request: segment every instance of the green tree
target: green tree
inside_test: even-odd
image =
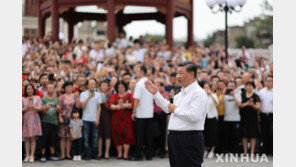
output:
[[[209,33],[207,37],[203,42],[203,43],[205,47],[209,47],[210,45],[214,44],[214,40],[215,42],[213,35],[209,35]]]
[[[272,11],[273,13],[273,8],[271,4],[266,0],[263,0],[265,1],[261,4],[262,10],[263,10],[260,18],[257,22],[255,26],[256,28],[255,32],[256,36],[259,40],[259,46],[262,47],[269,47],[267,46],[273,43],[273,16]]]
[[[254,43],[253,39],[250,38],[245,35],[240,35],[242,36],[239,36],[235,39],[236,41],[237,48],[241,48],[243,45],[247,48],[254,48]]]
[[[144,35],[145,40],[149,41],[154,40],[156,42],[163,41],[164,40],[164,36],[163,35],[155,34],[150,34],[148,33]]]

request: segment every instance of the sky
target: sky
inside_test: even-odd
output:
[[[225,30],[225,12],[220,12],[217,14],[213,14],[210,9],[206,4],[206,0],[193,0],[193,4],[194,16],[193,15],[194,23],[194,37],[198,39],[205,39],[209,33],[210,35],[217,30]],[[246,4],[243,7],[241,12],[239,13],[234,12],[230,15],[228,15],[228,25],[231,26],[238,25],[242,26],[246,22],[251,19],[255,16],[259,16],[262,12],[262,9],[261,5],[264,0],[247,0]],[[165,25],[158,22],[154,20],[150,20],[148,21],[134,21],[126,25],[123,29],[127,32],[127,36],[132,36],[136,38],[140,35],[143,35],[147,33],[154,34],[158,34],[165,35]],[[184,17],[178,17],[173,19],[173,34],[174,40],[182,39],[187,39],[187,19]],[[267,0],[272,4],[273,4],[273,0]]]

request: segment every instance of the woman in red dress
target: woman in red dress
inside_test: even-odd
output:
[[[122,158],[126,160],[128,159],[129,146],[135,144],[134,133],[134,126],[131,117],[134,100],[131,94],[127,92],[127,84],[122,81],[118,81],[115,86],[116,91],[117,93],[112,95],[110,99],[110,107],[113,112],[112,113],[111,123],[112,129],[113,142],[117,149],[118,153],[117,159],[121,159]],[[122,157],[122,149],[123,147],[124,152]]]

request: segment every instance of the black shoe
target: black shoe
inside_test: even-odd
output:
[[[97,160],[101,160],[102,158],[98,156],[96,156],[95,159]]]
[[[117,157],[117,159],[122,159],[123,157],[122,155],[121,157]]]
[[[141,157],[132,157],[128,160],[133,161],[142,161],[144,159]]]
[[[68,160],[72,160],[72,157],[67,157],[66,155],[65,159]]]
[[[86,156],[85,155],[84,160],[87,160],[85,161],[92,159],[88,156]]]
[[[53,161],[56,161],[61,160],[59,158],[54,155],[50,155],[50,158],[49,159]]]
[[[165,158],[164,154],[159,154],[159,157],[163,159],[164,158]]]
[[[152,157],[146,157],[146,160],[152,160]]]

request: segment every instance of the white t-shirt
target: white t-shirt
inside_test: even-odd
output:
[[[94,49],[92,49],[89,53],[90,57],[94,60],[98,61],[103,58],[104,58],[104,51],[102,50],[97,51]]]
[[[102,100],[101,96],[98,92],[94,92],[94,97],[90,98],[85,108],[83,109],[82,120],[86,121],[95,122],[97,118],[97,109],[98,104],[102,104]],[[86,90],[80,94],[80,101],[83,102],[89,97],[89,90]]]
[[[82,48],[81,48],[78,46],[76,46],[73,51],[76,56],[76,60],[77,60],[82,56],[83,52],[82,53]]]
[[[133,50],[132,55],[134,55],[137,59],[138,62],[143,62],[144,60],[144,55],[146,51],[146,49],[139,49],[137,50]]]
[[[207,118],[214,118],[218,119],[218,115],[217,106],[219,103],[219,102],[218,98],[216,94],[212,93],[211,95],[214,97],[212,98],[213,97],[209,96],[208,97],[209,101],[208,105],[209,103],[207,110],[206,109],[207,114]],[[214,98],[216,100],[217,104],[215,104],[213,98]]]
[[[265,87],[266,88],[261,89],[258,94],[259,94],[259,95],[261,102],[261,112],[264,113],[273,113],[273,89],[269,90]]]
[[[239,108],[236,103],[235,104],[234,97],[231,95],[225,95],[224,98],[225,110],[224,121],[233,121],[238,122],[240,121],[240,117]],[[236,94],[236,98],[238,98],[237,96],[240,96]]]
[[[139,104],[136,110],[136,114],[135,117],[138,118],[153,118],[154,107],[153,102],[153,96],[145,87],[145,81],[149,79],[147,77],[143,77],[136,83],[133,97],[136,99],[140,99]]]

